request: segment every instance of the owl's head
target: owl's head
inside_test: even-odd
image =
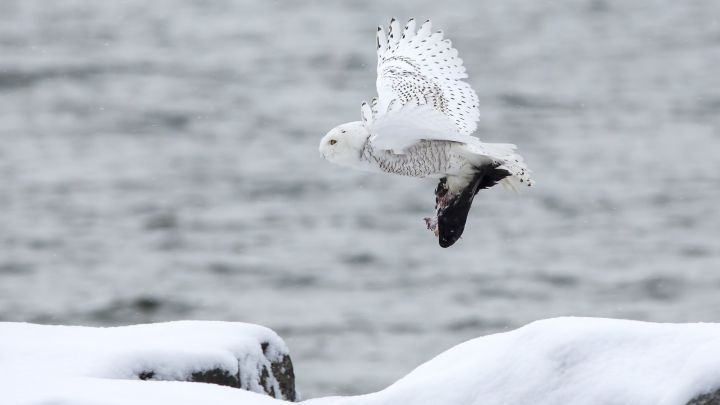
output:
[[[360,162],[360,155],[367,139],[370,134],[361,121],[356,121],[343,124],[336,127],[329,131],[320,141],[319,150],[323,157],[333,163],[344,166],[353,167],[357,167]]]

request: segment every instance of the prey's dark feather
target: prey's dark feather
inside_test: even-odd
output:
[[[442,177],[435,191],[436,197],[436,205],[438,221],[438,227],[439,245],[444,248],[450,247],[459,239],[463,232],[469,211],[475,195],[482,189],[488,188],[493,186],[510,174],[507,170],[498,168],[499,164],[490,164],[476,167],[473,177],[469,182],[458,194],[448,196],[447,179]]]

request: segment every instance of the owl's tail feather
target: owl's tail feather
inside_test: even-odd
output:
[[[439,245],[444,248],[452,246],[462,235],[470,208],[474,198],[479,190],[491,187],[512,174],[498,163],[488,163],[483,165],[475,167],[472,175],[466,185],[453,194],[447,184],[448,177],[442,178],[436,189],[436,204],[437,222],[434,230],[439,240]],[[450,179],[456,181],[458,179]]]
[[[511,175],[506,177],[499,183],[516,192],[525,187],[532,187],[534,183],[530,176],[531,172],[528,168],[522,156],[517,152],[515,144],[501,143],[488,143],[478,142],[477,146],[480,148],[480,152],[476,154],[481,158],[489,158],[500,164],[500,168],[507,170]]]

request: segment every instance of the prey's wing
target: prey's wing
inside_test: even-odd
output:
[[[383,114],[393,102],[402,105],[428,105],[446,117],[455,127],[455,133],[470,135],[476,130],[479,117],[478,97],[469,84],[463,81],[467,76],[462,60],[448,39],[444,39],[441,31],[432,32],[430,21],[425,22],[417,31],[415,22],[412,18],[401,32],[398,20],[392,19],[387,35],[379,26],[377,34],[377,52],[378,56],[377,81],[378,100],[375,110]]]

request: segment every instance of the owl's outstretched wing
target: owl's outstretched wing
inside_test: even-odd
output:
[[[393,102],[402,106],[413,105],[428,105],[448,118],[454,124],[457,134],[471,135],[477,127],[476,123],[479,118],[478,97],[470,85],[462,80],[467,76],[462,60],[448,39],[444,39],[441,31],[432,32],[429,19],[417,31],[415,20],[411,19],[401,32],[398,20],[392,19],[387,33],[379,26],[377,33],[377,52],[378,56],[377,81],[378,100],[374,110],[381,115],[386,112]]]
[[[407,103],[402,105],[393,101],[385,113],[379,113],[366,103],[361,105],[362,119],[364,124],[371,134],[371,141],[374,147],[385,150],[390,150],[396,153],[402,153],[407,148],[422,140],[439,140],[456,142],[468,144],[476,144],[480,141],[472,136],[458,132],[456,125],[445,115],[428,104]]]

